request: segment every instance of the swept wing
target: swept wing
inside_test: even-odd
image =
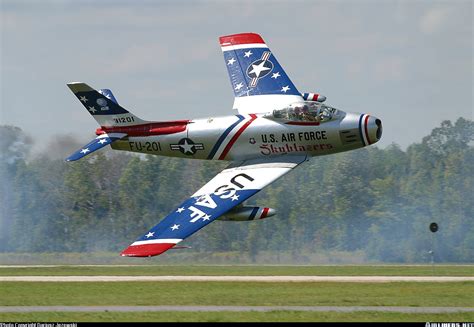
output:
[[[238,110],[240,114],[251,113],[259,113],[270,112],[275,109],[283,108],[292,103],[303,101],[303,98],[285,71],[260,35],[253,33],[242,33],[223,36],[219,38],[230,80],[234,93],[234,104],[233,108]]]
[[[144,235],[138,239],[122,252],[122,256],[128,256],[145,257],[159,255],[215,220],[256,193],[306,160],[306,156],[288,156],[288,157],[263,160],[250,160],[239,162],[235,162],[221,172],[189,198],[182,203],[158,224],[152,228]]]

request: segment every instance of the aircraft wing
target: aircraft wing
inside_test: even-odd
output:
[[[234,93],[234,104],[233,108],[238,110],[240,114],[251,113],[262,113],[284,108],[291,103],[305,101],[263,39],[259,34],[251,33],[242,33],[223,36],[219,38],[230,80]],[[300,50],[295,49],[296,53]]]
[[[188,199],[182,203],[159,223],[124,250],[120,255],[124,256],[145,257],[158,255],[166,251],[218,218],[256,193],[306,160],[306,156],[286,156],[268,160],[257,159],[233,163],[217,175]]]

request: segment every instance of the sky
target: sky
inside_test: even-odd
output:
[[[37,149],[44,150],[50,141],[71,136],[87,142],[93,137],[97,124],[66,86],[68,82],[83,81],[95,88],[110,88],[121,105],[142,119],[158,121],[232,115],[233,94],[218,40],[219,36],[244,32],[255,32],[261,35],[300,92],[316,92],[327,96],[327,103],[341,110],[375,115],[383,121],[384,131],[380,148],[396,142],[403,148],[414,142],[419,142],[444,120],[455,120],[460,117],[474,120],[473,101],[473,1],[369,1],[365,0],[285,1],[38,1],[0,0],[1,7],[0,98],[0,123],[18,126],[34,138]]]

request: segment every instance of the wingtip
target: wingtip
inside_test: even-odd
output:
[[[76,161],[81,158],[83,157],[80,157],[78,158],[76,153],[75,153],[64,159],[65,161],[66,162],[71,162]]]
[[[219,41],[222,47],[233,45],[245,44],[260,43],[264,44],[265,42],[262,37],[258,34],[254,33],[241,33],[237,34],[227,35],[219,37]]]
[[[127,257],[149,257],[159,255],[170,249],[176,245],[175,243],[154,243],[156,244],[151,244],[131,245],[121,252],[120,256]]]

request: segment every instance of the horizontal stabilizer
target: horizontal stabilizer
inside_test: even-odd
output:
[[[89,143],[80,149],[67,158],[66,157],[66,161],[75,161],[95,151],[100,149],[113,142],[120,139],[124,138],[128,134],[120,133],[112,133],[110,134],[103,134],[99,136]]]

